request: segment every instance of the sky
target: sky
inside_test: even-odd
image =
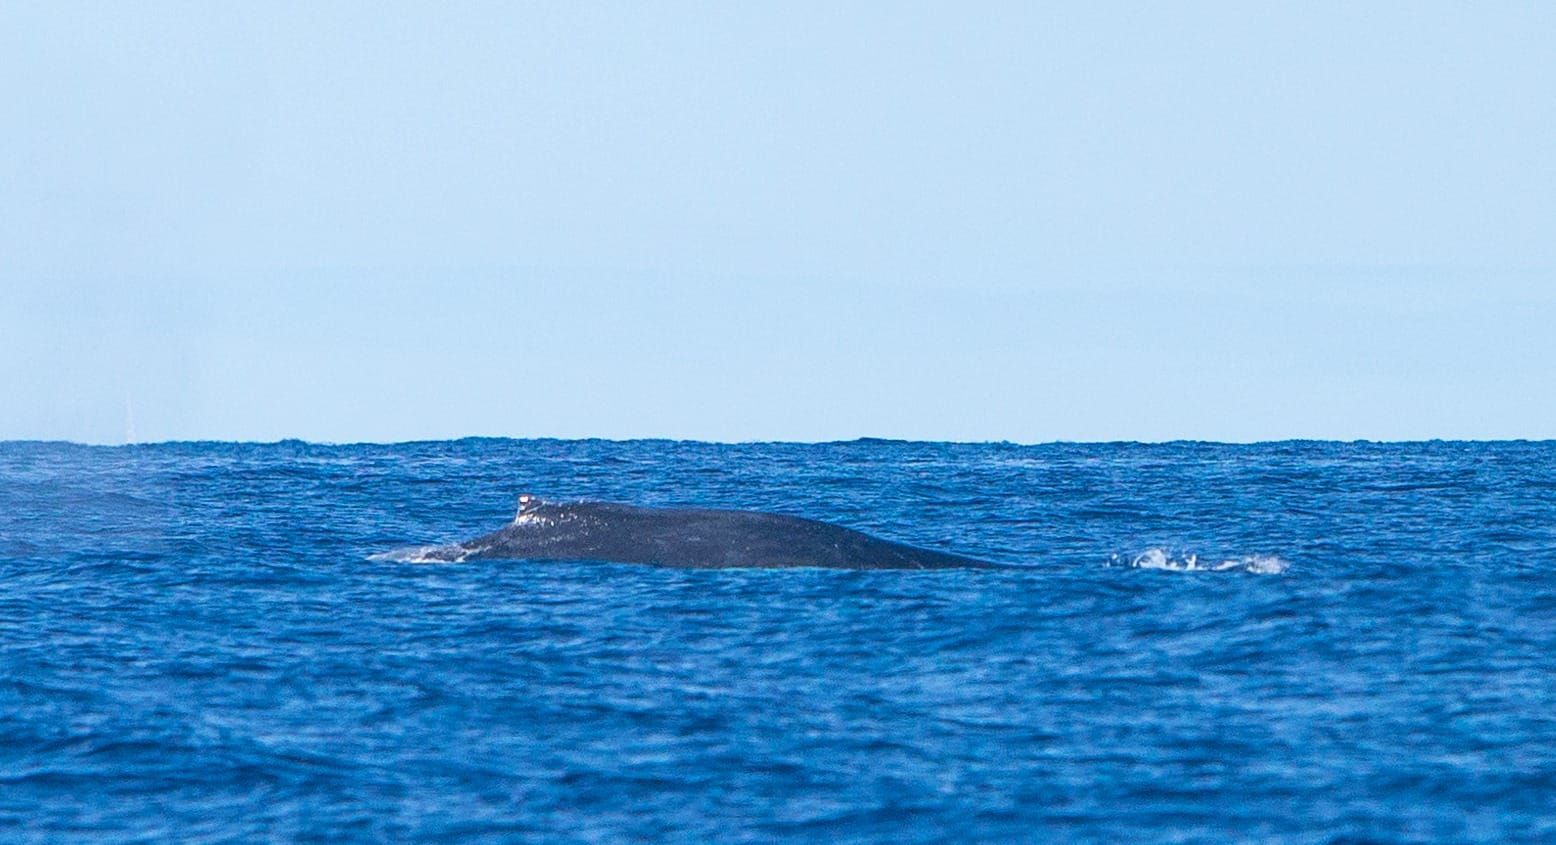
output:
[[[1556,4],[1546,3],[429,3],[0,3],[0,439],[63,439],[100,443],[184,439],[390,441],[470,436],[826,440],[864,436],[940,440],[1556,438]]]

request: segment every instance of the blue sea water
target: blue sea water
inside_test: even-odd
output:
[[[810,445],[480,440],[390,445],[192,443],[109,447],[0,443],[0,841],[722,841],[1554,841],[1556,826],[1556,443],[956,444],[867,441]],[[824,519],[893,539],[1021,565],[1020,571],[679,570],[608,564],[419,564],[372,558],[398,546],[465,539],[503,525],[524,490],[554,497],[769,510]]]

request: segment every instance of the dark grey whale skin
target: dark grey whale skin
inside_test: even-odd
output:
[[[885,540],[823,522],[786,515],[736,510],[653,508],[601,502],[553,503],[522,495],[518,515],[508,527],[463,543],[425,551],[422,559],[455,561],[488,559],[581,560],[704,569],[815,567],[819,568],[924,570],[1007,567],[950,553],[928,550]]]

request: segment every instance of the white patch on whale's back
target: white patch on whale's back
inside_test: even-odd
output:
[[[544,527],[556,524],[556,519],[536,513],[532,512],[530,513],[522,513],[516,516],[512,523],[514,525],[534,527]]]

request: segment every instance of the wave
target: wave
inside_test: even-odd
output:
[[[1169,549],[1157,547],[1148,549],[1125,559],[1118,555],[1113,555],[1109,565],[1121,565],[1129,568],[1184,572],[1224,572],[1233,571],[1267,575],[1284,573],[1290,568],[1290,562],[1276,555],[1253,554],[1230,558],[1201,558],[1197,553],[1180,553]]]

